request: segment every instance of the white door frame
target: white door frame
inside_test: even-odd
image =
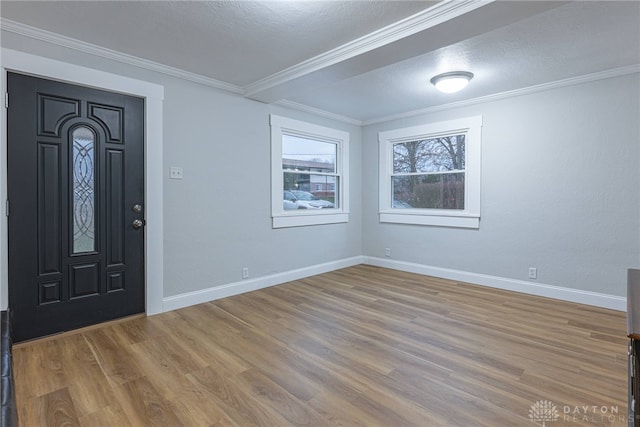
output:
[[[7,71],[11,71],[64,82],[132,95],[145,98],[145,147],[144,151],[145,171],[145,216],[147,223],[145,234],[145,281],[146,315],[162,313],[163,284],[163,115],[164,86],[125,77],[98,70],[70,64],[9,49],[3,48],[0,53],[0,93],[5,94],[7,90]],[[6,310],[8,305],[8,223],[6,215],[0,211],[0,310]],[[0,206],[7,198],[7,115],[5,110],[0,116]]]

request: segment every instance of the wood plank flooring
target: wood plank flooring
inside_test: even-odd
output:
[[[627,426],[627,345],[624,313],[367,266],[357,266],[290,283],[150,317],[137,318],[17,346],[14,351],[16,394],[21,426],[466,426],[541,426],[544,416],[531,412],[533,404],[546,400],[555,405],[557,417],[545,419],[547,427],[574,426]]]

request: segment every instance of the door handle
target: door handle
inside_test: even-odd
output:
[[[139,219],[134,219],[132,223],[133,228],[136,229],[136,230],[141,228],[144,224],[143,220]]]

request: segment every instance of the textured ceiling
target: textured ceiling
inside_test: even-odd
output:
[[[329,1],[50,1],[3,1],[0,10],[3,17],[52,32],[240,86],[244,86],[402,19],[428,7],[437,2]]]
[[[493,94],[619,68],[640,63],[640,4],[636,2],[621,2],[614,6],[609,2],[578,1],[424,54],[329,85],[292,97],[292,101],[363,120],[390,115]],[[469,70],[475,74],[471,84],[461,93],[448,95],[440,93],[428,82],[433,75],[452,70]]]
[[[7,23],[24,24],[105,48],[183,70],[231,85],[246,96],[265,102],[285,101],[292,105],[316,109],[366,122],[410,111],[626,67],[638,67],[640,63],[640,1],[577,1],[571,2],[509,1],[487,2],[453,1],[436,2],[414,1],[103,1],[1,1],[0,11],[5,29]],[[438,94],[428,82],[434,74],[458,69],[472,71],[475,76],[468,88],[455,95]]]

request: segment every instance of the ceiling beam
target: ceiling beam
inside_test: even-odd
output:
[[[263,102],[270,103],[295,96],[323,85],[334,83],[408,59],[467,39],[510,24],[525,18],[565,4],[567,1],[484,1],[466,0],[462,1],[449,0],[440,3],[419,13],[327,52],[248,85],[243,89],[246,97]]]

